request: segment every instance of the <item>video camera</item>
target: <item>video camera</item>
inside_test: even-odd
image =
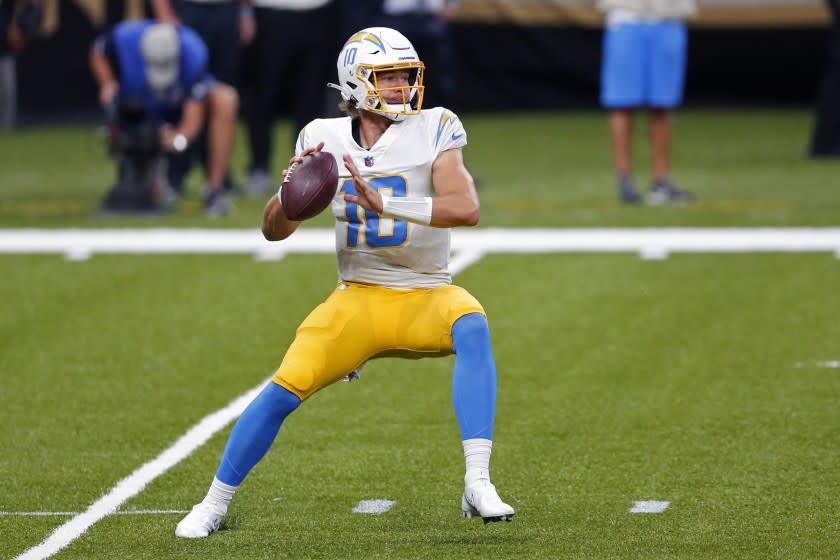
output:
[[[112,101],[105,109],[106,120],[108,128],[108,139],[112,155],[144,155],[153,156],[162,153],[159,140],[159,124],[152,118],[142,106],[128,102],[122,102]]]
[[[109,153],[118,163],[118,173],[117,182],[108,193],[102,204],[102,211],[109,213],[132,214],[155,213],[166,211],[166,193],[170,191],[167,179],[167,162],[166,155],[160,144],[160,123],[148,113],[141,104],[115,100],[105,108],[105,114],[107,129]]]

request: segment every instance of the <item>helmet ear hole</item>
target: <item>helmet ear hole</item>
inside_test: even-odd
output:
[[[359,104],[357,97],[355,95],[348,92],[347,95],[347,102],[354,107],[358,108]],[[358,86],[350,81],[346,81],[345,84],[350,91],[356,90]]]

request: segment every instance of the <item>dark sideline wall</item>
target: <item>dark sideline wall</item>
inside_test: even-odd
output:
[[[454,108],[459,112],[597,108],[598,83],[601,46],[600,16],[592,8],[563,8],[563,2],[519,2],[463,0],[460,18],[453,26],[457,96]],[[754,6],[724,13],[703,11],[691,25],[686,103],[694,106],[812,105],[827,57],[829,27],[826,13],[816,4],[798,0],[807,6],[778,13]],[[46,32],[32,41],[18,57],[19,102],[20,119],[23,124],[79,121],[99,118],[95,86],[86,61],[92,40],[106,28],[127,17],[138,17],[149,12],[142,0],[47,0]]]

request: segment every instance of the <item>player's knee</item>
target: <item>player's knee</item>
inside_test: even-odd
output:
[[[316,391],[317,387],[313,387],[315,378],[314,371],[306,362],[295,361],[283,363],[273,376],[274,383],[284,388],[289,392],[303,399],[307,397],[312,393]]]
[[[209,108],[212,115],[218,117],[228,117],[233,116],[237,113],[239,101],[238,95],[235,89],[227,84],[217,83],[211,90],[208,96]]]
[[[249,406],[247,410],[255,414],[272,418],[284,418],[298,407],[302,402],[300,398],[289,390],[273,381],[270,381]]]
[[[485,316],[479,313],[470,313],[459,318],[454,324],[452,328],[452,332],[453,350],[457,353],[465,351],[472,351],[489,350],[490,346],[490,335],[489,326]]]
[[[289,413],[298,407],[302,401],[299,397],[273,380],[266,386],[264,392],[271,401],[275,408]]]

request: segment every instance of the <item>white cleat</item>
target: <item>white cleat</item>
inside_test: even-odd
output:
[[[464,517],[469,519],[479,515],[485,524],[489,522],[510,521],[514,518],[515,511],[511,506],[503,502],[499,496],[494,485],[487,481],[481,481],[476,484],[466,488],[462,497],[461,509]]]
[[[204,538],[213,532],[218,531],[222,521],[226,513],[227,507],[223,505],[216,503],[201,502],[193,507],[192,511],[179,522],[175,530],[175,536],[183,538]]]

